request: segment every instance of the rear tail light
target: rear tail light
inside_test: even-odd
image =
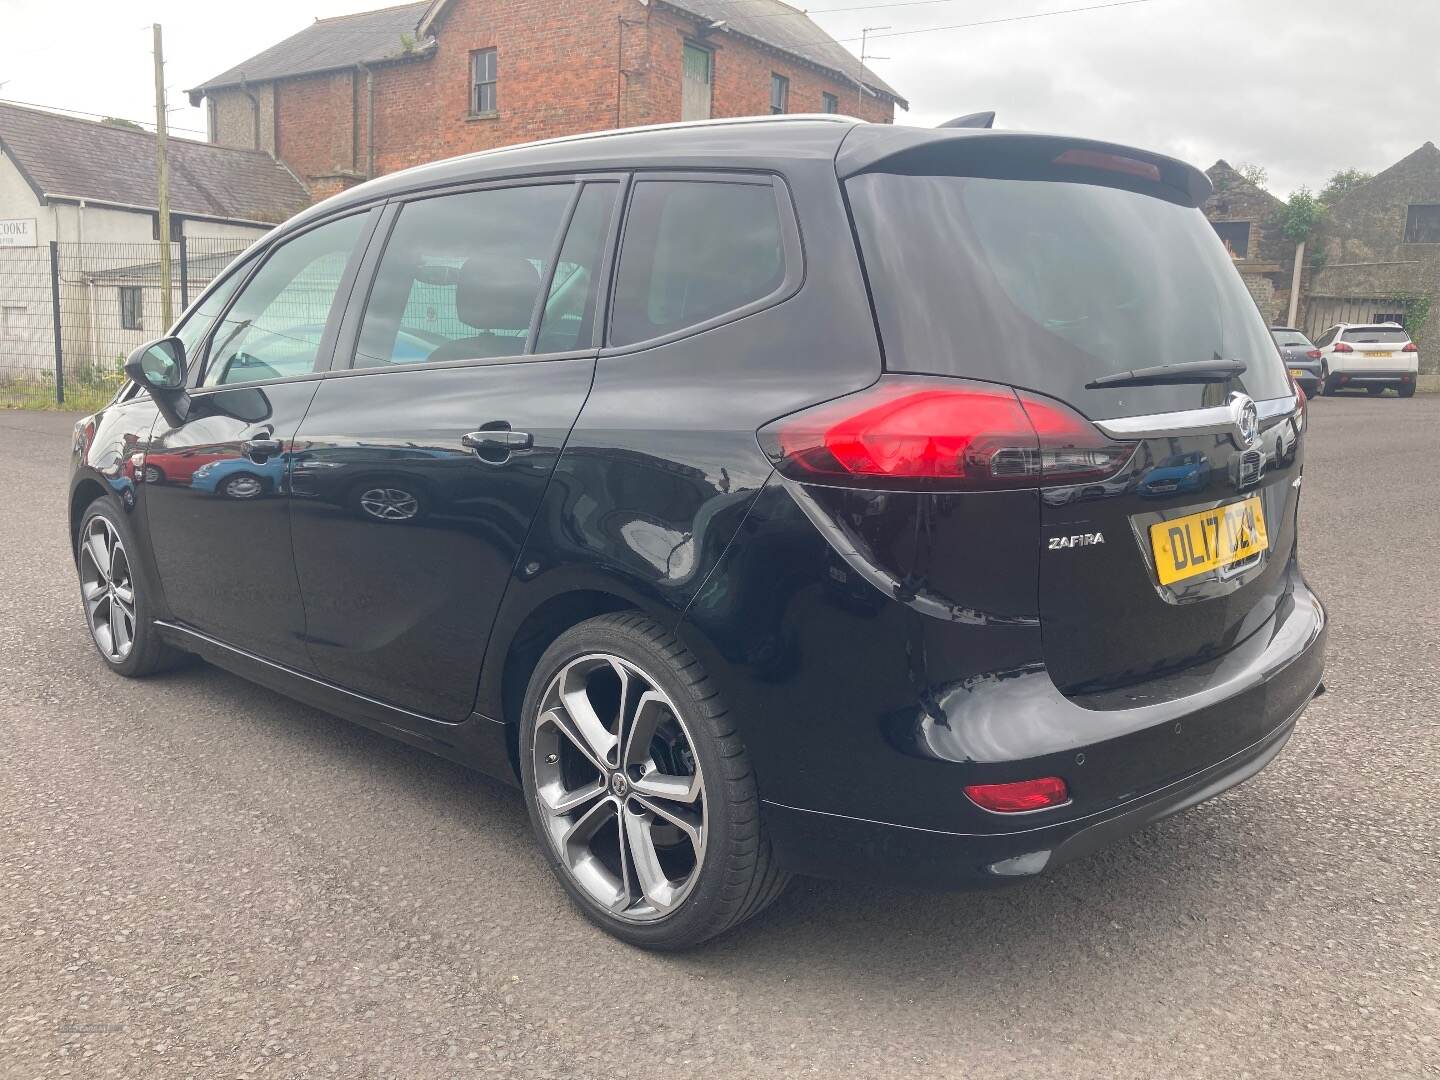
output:
[[[1402,349],[1401,351],[1407,353],[1414,353],[1418,352],[1418,346],[1413,342],[1408,342]]]
[[[1323,355],[1319,349],[1309,349],[1306,354],[1307,358],[1312,359],[1321,359]]]
[[[1343,342],[1336,342],[1333,346],[1333,351],[1339,353],[1352,353],[1354,350],[1352,346],[1342,341]]]
[[[1133,454],[1137,443],[1111,441],[1083,416],[1057,401],[993,384],[917,376],[886,376],[871,388],[772,422],[758,433],[761,445],[782,474],[799,481],[836,486],[930,490],[1001,490],[1077,483],[1108,478],[1121,470]]]
[[[965,786],[965,793],[970,800],[985,810],[997,813],[1020,813],[1046,809],[1063,805],[1070,801],[1068,788],[1064,780],[1058,777],[1048,777],[1039,779],[1008,783]]]

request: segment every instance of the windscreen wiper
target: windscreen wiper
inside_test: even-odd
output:
[[[1109,387],[1223,382],[1242,374],[1247,370],[1247,363],[1239,360],[1222,360],[1217,358],[1213,360],[1164,365],[1116,372],[1096,378],[1086,384],[1086,389],[1096,389]]]

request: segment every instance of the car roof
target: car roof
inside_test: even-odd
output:
[[[850,116],[825,114],[790,114],[676,123],[595,132],[497,148],[430,163],[370,180],[313,206],[291,221],[299,223],[394,196],[456,184],[558,173],[626,171],[641,163],[648,169],[753,169],[806,160],[834,162],[840,176],[847,177],[905,155],[945,146],[1010,155],[1054,153],[1055,146],[1080,146],[1104,153],[1117,152],[1158,164],[1170,184],[1198,205],[1212,191],[1207,177],[1193,166],[1147,151],[1079,138],[991,129],[931,129],[871,123]]]

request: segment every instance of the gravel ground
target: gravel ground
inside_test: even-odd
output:
[[[1329,693],[1314,702],[1282,757],[1251,783],[1040,882],[993,894],[938,894],[802,880],[759,920],[703,951],[679,957],[646,956],[605,938],[572,912],[532,845],[521,802],[509,789],[206,667],[132,683],[105,672],[85,634],[62,524],[71,417],[0,411],[4,512],[0,516],[0,1073],[3,1077],[728,1077],[785,1075],[1039,1077],[1440,1077],[1440,693],[1440,484],[1440,397],[1388,398],[1313,402],[1302,545],[1308,576],[1331,607]]]

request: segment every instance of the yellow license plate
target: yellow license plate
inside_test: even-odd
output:
[[[1240,502],[1223,505],[1209,510],[1158,523],[1150,527],[1150,536],[1159,582],[1169,584],[1243,561],[1269,548],[1261,498],[1253,496]]]
[[[1368,351],[1363,354],[1365,358],[1374,359],[1390,359],[1393,354],[1389,351]]]
[[[1305,377],[1309,373],[1301,369],[1289,369],[1289,373],[1292,377],[1299,378]]]

